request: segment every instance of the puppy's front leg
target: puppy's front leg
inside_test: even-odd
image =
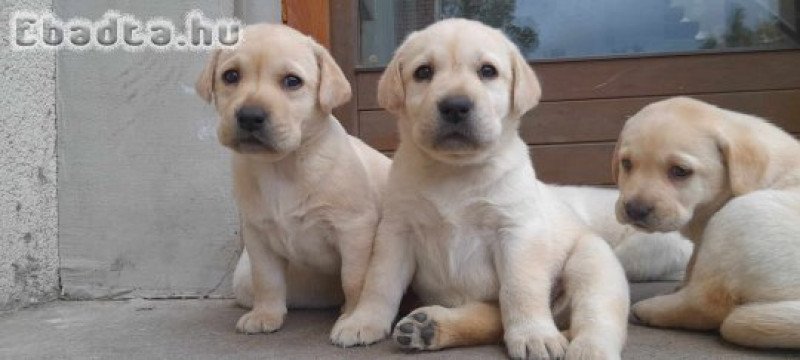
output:
[[[514,359],[563,359],[568,345],[567,339],[560,333],[555,324],[550,306],[550,294],[556,267],[563,260],[553,255],[554,250],[548,248],[548,242],[519,236],[503,240],[497,261],[498,275],[501,283],[499,297],[503,326],[505,330],[504,339],[510,357]]]
[[[357,304],[362,290],[369,264],[372,248],[372,244],[375,237],[377,222],[370,220],[362,224],[354,225],[344,229],[339,230],[339,250],[342,262],[341,267],[341,275],[342,287],[345,298],[345,302],[342,311],[342,316],[346,317],[351,313]]]
[[[571,317],[569,333],[571,341],[565,359],[619,359],[626,337],[629,302],[629,287],[622,268],[605,240],[593,234],[585,234],[577,240],[564,267],[563,274],[565,294],[570,303]]]
[[[244,333],[274,332],[282,326],[287,311],[286,304],[285,260],[280,257],[268,248],[265,238],[251,225],[245,222],[243,232],[244,244],[250,259],[251,267],[253,295],[253,309],[239,319],[236,326],[238,330]]]
[[[356,306],[350,315],[342,315],[337,321],[331,333],[331,341],[336,345],[345,347],[370,344],[385,338],[389,333],[392,321],[396,314],[403,294],[410,282],[414,271],[415,264],[412,253],[403,224],[387,215],[380,223],[363,288]]]

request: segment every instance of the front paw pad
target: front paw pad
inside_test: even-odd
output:
[[[260,333],[270,333],[278,330],[282,326],[284,319],[284,314],[276,314],[260,311],[250,311],[241,317],[238,321],[236,325],[237,330],[243,333],[249,334]]]
[[[438,324],[425,311],[417,311],[408,315],[399,321],[395,327],[392,335],[396,343],[404,350],[434,350],[438,349],[436,338],[437,328]]]

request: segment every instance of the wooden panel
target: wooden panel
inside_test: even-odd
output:
[[[795,89],[800,88],[800,50],[785,51],[713,54],[643,58],[533,63],[544,89],[543,101],[573,100],[646,96],[660,96],[766,90]],[[359,110],[379,109],[375,95],[380,72],[360,72],[357,77]]]
[[[395,120],[391,114],[383,110],[378,110],[374,111],[359,111],[360,127],[360,132],[359,137],[370,146],[382,151],[393,151],[397,147],[399,136]]]
[[[614,185],[610,169],[614,143],[603,143],[601,144],[583,144],[530,146],[529,149],[538,179],[548,183],[567,185]],[[390,151],[382,151],[387,157],[393,157],[394,153]]]
[[[544,102],[525,116],[520,130],[523,137],[529,144],[599,141],[615,141],[626,120],[648,104],[667,97],[644,97],[642,98],[630,98],[550,102]],[[697,95],[693,97],[722,107],[766,118],[790,132],[800,131],[800,89],[792,90],[745,92]]]
[[[535,145],[529,147],[538,178],[544,182],[568,185],[615,185],[611,173],[611,160],[615,143],[594,143],[592,144],[543,145]],[[791,134],[800,140],[800,132]]]
[[[358,0],[339,0],[330,2],[330,13],[336,15],[331,18],[331,28],[336,30],[331,32],[331,53],[343,71],[349,82],[353,87],[353,98],[347,103],[334,110],[334,114],[350,134],[358,134],[357,92],[355,87],[356,81],[355,68],[357,59],[358,39],[358,23],[357,18]]]
[[[546,145],[531,146],[530,150],[537,176],[541,180],[548,183],[579,185],[610,185],[614,183],[611,174],[611,160],[614,147],[613,143],[598,143],[594,144]]]
[[[615,141],[625,121],[645,105],[664,97],[647,97],[642,98],[607,99],[576,101],[544,102],[524,117],[520,131],[524,140],[530,144],[546,144]],[[789,132],[800,132],[800,89],[780,91],[748,92],[700,95],[696,98],[727,108],[768,118]],[[397,130],[392,116],[383,110],[360,111],[361,127],[361,136],[368,144],[381,150],[389,151],[397,146]]]
[[[530,146],[529,149],[538,178],[543,181],[549,183],[568,185],[614,185],[610,167],[614,143],[592,143],[590,144],[539,145]],[[390,157],[394,154],[389,151],[382,152]],[[800,132],[791,134],[800,139]]]
[[[538,179],[548,183],[567,185],[614,185],[610,169],[614,143],[600,143],[596,144],[541,145],[535,146],[528,146]],[[394,153],[390,151],[382,151],[383,154],[389,157],[393,157]]]
[[[330,8],[328,0],[282,0],[282,22],[306,34],[311,36],[326,47],[330,49],[331,44],[330,33]]]

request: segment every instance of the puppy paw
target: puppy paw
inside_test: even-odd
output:
[[[390,322],[385,323],[378,321],[373,317],[364,317],[354,313],[349,316],[343,316],[338,319],[334,326],[330,336],[331,342],[335,345],[343,347],[348,347],[371,344],[379,341],[383,339],[389,334]]]
[[[658,305],[651,301],[651,299],[647,299],[636,303],[631,307],[631,313],[629,317],[630,322],[639,325],[644,325],[653,326],[657,324],[655,324],[658,313]]]
[[[440,348],[438,338],[438,324],[429,310],[435,307],[424,307],[414,311],[399,321],[395,327],[392,336],[396,343],[404,350],[437,350]]]
[[[616,360],[621,358],[621,349],[612,349],[606,344],[587,337],[579,337],[572,340],[567,349],[565,357],[566,360]]]
[[[279,330],[284,321],[285,313],[277,313],[257,310],[253,310],[242,316],[238,321],[236,325],[237,330],[246,334],[265,333],[269,333]]]
[[[531,324],[529,325],[515,326],[506,330],[505,338],[505,342],[509,356],[513,359],[539,360],[552,359],[564,359],[565,354],[568,346],[568,340],[557,329],[554,324],[536,325],[538,324]]]

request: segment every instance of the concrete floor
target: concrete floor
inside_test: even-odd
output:
[[[245,310],[237,307],[229,300],[134,300],[126,301],[56,302],[0,316],[0,359],[304,359],[366,359],[385,358],[408,359],[414,358],[437,359],[506,359],[505,350],[500,346],[453,349],[429,353],[406,354],[400,351],[389,340],[369,347],[343,349],[330,345],[327,335],[337,315],[332,311],[294,311],[290,313],[282,330],[268,335],[242,335],[234,331],[234,323]],[[748,350],[722,342],[717,334],[654,329],[631,325],[627,346],[622,356],[627,359],[800,359],[800,352],[768,352]],[[644,298],[675,287],[671,283],[634,284],[633,289],[634,299]]]

